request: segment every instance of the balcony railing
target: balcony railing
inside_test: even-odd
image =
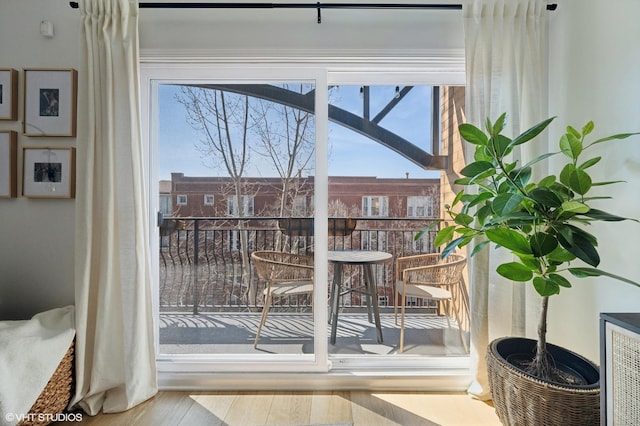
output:
[[[234,217],[200,218],[190,217],[164,218],[160,231],[160,277],[159,302],[161,311],[194,311],[192,313],[222,311],[256,311],[262,304],[262,292],[265,283],[259,281],[247,255],[256,250],[277,250],[309,254],[314,252],[313,228],[291,219],[298,232],[282,229],[283,218],[269,217],[238,218]],[[415,235],[432,223],[433,219],[393,218],[365,218],[358,218],[356,227],[347,231],[339,231],[335,228],[343,219],[329,219],[329,250],[347,250],[351,249],[380,250],[389,252],[395,257],[434,252],[433,242],[435,231],[426,232],[419,240],[415,240]],[[395,269],[393,263],[376,266],[380,306],[393,306]],[[278,308],[288,310],[309,308],[311,302],[303,297],[279,302]],[[360,285],[363,279],[361,268],[354,267],[344,271],[347,282],[354,286]],[[341,302],[344,308],[364,306],[364,302],[357,293],[351,293]],[[412,307],[422,308],[422,301],[411,300]]]

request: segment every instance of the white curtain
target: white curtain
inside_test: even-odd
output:
[[[157,391],[153,330],[149,238],[139,113],[138,6],[135,0],[81,0],[83,64],[79,87],[80,105],[85,105],[79,112],[76,225],[76,308],[77,316],[76,391],[71,405],[79,406],[89,414],[123,411],[153,396]]]
[[[546,2],[542,0],[470,0],[464,7],[465,54],[467,79],[465,109],[466,121],[483,129],[487,118],[495,121],[503,112],[507,112],[507,124],[504,134],[513,137],[535,124],[547,118],[547,19]],[[527,284],[509,282],[495,273],[496,265],[507,261],[507,255],[502,251],[489,248],[470,259],[469,271],[471,294],[471,355],[475,379],[468,392],[480,399],[489,399],[489,393],[485,360],[488,343],[495,338],[508,335],[529,335],[534,333],[537,321],[538,299]],[[514,152],[514,159],[525,163],[541,153],[547,152],[548,146],[543,138],[538,138],[536,143]],[[465,158],[467,162],[473,161],[473,148],[468,143]],[[538,168],[538,175],[545,173]]]

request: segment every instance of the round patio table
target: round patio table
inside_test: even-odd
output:
[[[383,340],[377,296],[377,284],[375,275],[373,272],[373,265],[385,263],[392,259],[392,254],[381,251],[359,250],[336,250],[334,251],[328,251],[328,261],[334,264],[334,272],[331,289],[330,306],[331,309],[330,314],[331,333],[330,340],[331,344],[335,344],[337,328],[339,298],[342,292],[357,292],[365,294],[367,301],[369,322],[372,322],[372,310],[377,332],[377,342],[382,344]],[[342,273],[343,265],[362,265],[364,274],[364,288],[356,288],[346,287],[342,285]]]

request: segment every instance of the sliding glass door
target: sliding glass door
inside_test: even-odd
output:
[[[417,370],[448,365],[443,359],[466,358],[469,323],[462,323],[434,301],[412,297],[406,299],[405,351],[399,352],[400,326],[395,317],[397,276],[396,258],[435,252],[432,233],[421,232],[441,216],[441,172],[448,164],[441,147],[441,74],[330,69],[317,64],[302,67],[219,64],[146,64],[142,68],[144,130],[148,139],[150,210],[155,225],[151,237],[155,250],[157,340],[159,371],[206,372],[336,372],[366,368],[382,372],[400,367]],[[364,257],[343,261],[353,255]]]

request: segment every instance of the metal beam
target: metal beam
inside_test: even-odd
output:
[[[350,112],[329,104],[328,115],[329,120],[360,134],[387,147],[417,165],[425,169],[441,170],[448,168],[448,157],[430,154],[407,140],[384,128],[365,117],[360,117]],[[309,93],[303,94],[267,84],[189,84],[188,86],[218,90],[222,90],[267,100],[315,114],[315,102],[312,95],[313,91]]]
[[[409,92],[414,86],[406,86],[400,91],[399,88],[395,88],[398,90],[395,97],[376,115],[372,121],[375,123],[379,123]]]

